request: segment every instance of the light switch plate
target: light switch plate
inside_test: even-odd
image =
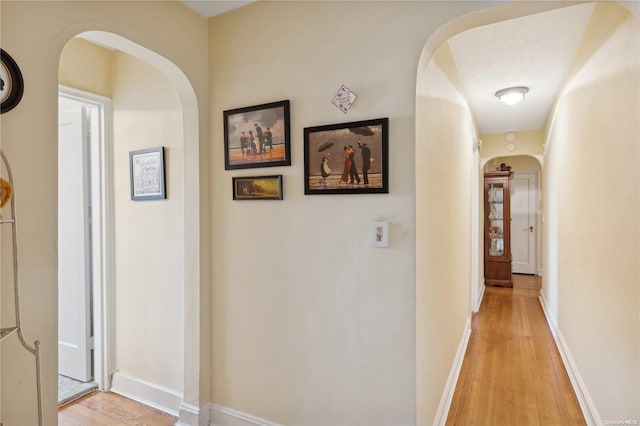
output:
[[[388,222],[375,222],[373,229],[373,243],[375,247],[385,248],[388,247]]]

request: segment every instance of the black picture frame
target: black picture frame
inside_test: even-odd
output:
[[[281,101],[224,111],[224,144],[225,170],[243,169],[264,167],[291,166],[290,139],[290,107],[289,100]]]
[[[142,149],[129,152],[130,166],[130,174],[131,200],[137,201],[166,199],[164,147],[155,147],[157,148]]]
[[[9,54],[4,50],[0,48],[0,97],[1,101],[0,106],[0,113],[5,113],[16,107],[22,98],[24,89],[24,84],[21,72],[17,64]]]
[[[389,193],[388,158],[388,136],[389,118],[376,119],[304,128],[304,186],[306,195],[321,194],[352,194]],[[353,175],[349,164],[355,164],[356,169]]]
[[[233,200],[283,200],[283,175],[270,175],[268,176],[258,176],[232,177],[233,191]]]

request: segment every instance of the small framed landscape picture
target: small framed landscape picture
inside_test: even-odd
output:
[[[388,118],[304,128],[304,164],[305,194],[345,194],[368,193],[388,193]]]
[[[283,194],[282,175],[274,175],[270,176],[232,177],[233,189],[233,200],[283,200]]]
[[[291,165],[290,148],[290,123],[289,100],[224,111],[224,134],[225,170]]]
[[[133,151],[129,152],[130,164],[130,174],[131,196],[131,200],[154,200],[166,198],[165,183],[164,156],[164,147],[153,148]]]

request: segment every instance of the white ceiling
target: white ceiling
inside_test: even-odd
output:
[[[454,36],[449,41],[465,90],[465,95],[482,134],[541,129],[551,109],[554,100],[566,77],[594,7],[592,2],[472,29]],[[248,4],[253,1],[182,0],[184,3],[205,17],[211,17]],[[494,95],[496,91],[510,86],[527,86],[530,90],[524,101],[514,106],[508,106],[499,102]]]
[[[565,79],[594,7],[593,3],[579,5],[472,29],[457,35],[449,41],[465,90],[465,95],[482,134],[541,129],[551,109],[553,102]],[[524,101],[511,107],[499,102],[495,96],[495,91],[512,86],[526,86],[530,89]]]
[[[185,4],[203,16],[207,18],[218,15],[253,2],[254,0],[243,1],[231,0],[182,0]]]

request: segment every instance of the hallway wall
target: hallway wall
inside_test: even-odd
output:
[[[184,229],[181,225],[184,221],[184,182],[183,161],[184,151],[182,110],[176,90],[168,79],[157,69],[143,61],[121,52],[114,52],[112,65],[113,111],[114,222],[115,251],[115,366],[120,374],[167,388],[181,394],[184,386]],[[165,160],[166,200],[132,201],[130,188],[129,151],[165,146]]]
[[[516,138],[511,142],[506,140],[506,133],[490,134],[483,134],[481,137],[483,142],[481,150],[481,162],[484,166],[487,161],[493,158],[523,155],[528,155],[533,156],[541,160],[544,153],[545,135],[543,129],[512,132]],[[512,150],[506,149],[509,144],[514,145]]]
[[[587,31],[593,38],[587,38],[576,69],[559,100],[549,127],[547,151],[545,157],[545,217],[548,225],[546,239],[547,270],[543,282],[543,294],[552,322],[556,322],[559,339],[570,356],[572,365],[581,377],[595,424],[608,421],[640,418],[640,274],[638,258],[640,251],[640,168],[640,122],[637,114],[640,109],[640,27],[638,19],[615,4],[598,4]]]
[[[417,93],[416,118],[416,181],[421,183],[416,195],[416,210],[421,213],[416,217],[416,351],[418,362],[416,368],[416,386],[419,397],[416,409],[417,425],[437,423],[443,410],[441,398],[462,337],[470,326],[471,299],[470,292],[472,262],[471,258],[472,192],[480,189],[472,187],[472,174],[477,172],[472,163],[477,132],[466,102],[455,83],[457,71],[447,43],[438,49],[425,69],[421,69],[421,84]]]
[[[189,79],[199,99],[200,127],[191,130],[202,137],[200,148],[206,150],[208,131],[206,127],[208,89],[207,32],[206,20],[179,2],[36,2],[2,1],[1,30],[2,48],[8,51],[20,66],[25,82],[24,98],[15,109],[2,115],[1,138],[2,148],[12,162],[17,183],[18,215],[20,221],[19,252],[25,336],[30,343],[37,338],[41,341],[44,408],[44,425],[57,424],[57,257],[56,253],[57,229],[57,162],[52,160],[57,158],[57,107],[59,58],[63,48],[69,39],[81,32],[99,29],[119,34],[168,58],[180,68]],[[11,338],[2,340],[2,419],[5,425],[37,424],[33,357],[16,350],[16,342]],[[5,264],[11,260],[3,249],[2,285],[10,281]],[[201,196],[204,205],[208,206],[207,180],[203,179]],[[209,398],[207,380],[200,395],[206,402]],[[198,289],[200,276],[195,275],[193,287]],[[208,235],[205,228],[199,238],[206,241]],[[204,208],[202,219],[206,224],[209,220]],[[128,165],[122,172],[128,176]],[[200,316],[200,310],[194,310],[194,315]],[[2,233],[3,243],[7,234]]]
[[[488,5],[476,2],[258,2],[210,20],[212,171],[214,220],[212,253],[213,289],[212,385],[214,403],[284,424],[327,425],[413,425],[416,420],[416,363],[421,364],[421,390],[422,424],[432,424],[469,312],[470,263],[469,166],[474,141],[468,120],[446,132],[446,147],[428,146],[434,157],[419,159],[433,169],[426,172],[435,192],[433,201],[422,198],[421,202],[440,206],[420,229],[441,237],[422,242],[420,262],[429,261],[429,271],[421,277],[421,320],[428,321],[420,337],[424,357],[416,361],[416,143],[416,68],[427,39],[438,27],[457,16]],[[389,116],[390,194],[304,196],[303,179],[303,127],[368,119]],[[222,118],[224,110],[281,100],[291,100],[292,166],[248,171],[224,171]],[[284,202],[233,202],[230,178],[261,173],[284,174]],[[359,95],[347,116],[329,102],[342,83]],[[370,231],[376,220],[389,221],[389,249],[373,248]],[[436,186],[436,170],[453,179],[451,192]],[[443,102],[448,114],[460,115],[459,105]],[[433,253],[440,262],[437,271],[427,257]],[[451,214],[451,222],[437,224],[438,219]],[[444,197],[452,195],[452,206]]]

